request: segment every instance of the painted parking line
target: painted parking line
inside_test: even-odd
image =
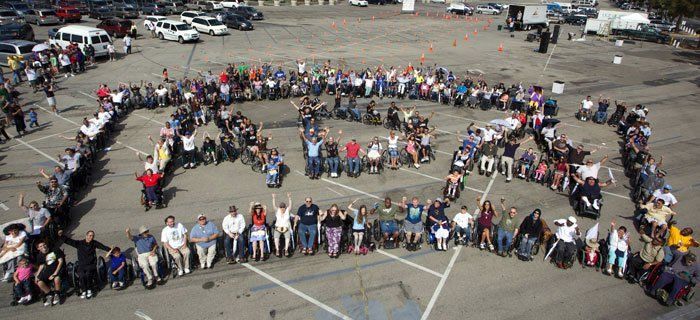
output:
[[[383,250],[379,249],[375,250],[379,253],[384,255],[401,262],[417,269],[439,277],[440,277],[444,275],[435,271],[420,265],[410,261],[389,253]]]
[[[138,152],[143,155],[149,155],[149,154],[140,150],[125,144],[119,141],[116,141],[114,142],[125,147],[133,151]]]
[[[285,289],[307,301],[332,314],[339,318],[344,319],[350,320],[353,319],[323,303],[292,287],[257,268],[247,263],[240,264],[245,267],[270,281]]]
[[[34,104],[34,106],[39,108],[48,113],[51,114],[56,117],[61,118],[61,119],[77,126],[81,126],[81,124],[69,119],[64,117],[59,114],[57,114],[37,104]]]
[[[41,155],[57,164],[61,165],[62,163],[57,160],[46,153],[42,151],[28,143],[19,138],[14,139],[19,142],[25,146],[40,154]]]

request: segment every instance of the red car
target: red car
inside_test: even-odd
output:
[[[60,21],[65,22],[79,22],[82,18],[82,16],[80,12],[77,8],[73,7],[61,7],[57,9],[56,10],[56,15],[59,19]]]
[[[105,30],[110,36],[117,37],[123,37],[131,31],[132,21],[124,19],[107,19],[100,22],[96,27]]]

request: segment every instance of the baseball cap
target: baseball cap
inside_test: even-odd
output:
[[[672,190],[672,186],[668,184],[667,184],[662,188],[670,191]]]
[[[197,216],[197,220],[199,220],[203,218],[207,219],[206,218],[205,214],[200,214],[198,215]]]
[[[659,174],[661,174],[665,176],[667,173],[665,170],[660,169],[656,172]]]
[[[233,212],[237,211],[237,207],[234,205],[230,206],[229,207],[229,212]]]
[[[572,223],[575,224],[577,223],[577,219],[575,217],[571,216],[569,216],[567,220]]]

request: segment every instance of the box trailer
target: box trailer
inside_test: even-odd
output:
[[[515,28],[521,30],[530,30],[531,28],[544,27],[548,27],[549,23],[546,15],[547,9],[547,5],[510,5],[508,9],[508,18],[514,20]]]

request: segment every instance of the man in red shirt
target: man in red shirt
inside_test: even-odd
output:
[[[158,173],[154,174],[151,169],[148,169],[144,175],[140,176],[135,172],[136,180],[143,182],[144,188],[145,188],[147,201],[146,206],[146,210],[149,210],[151,206],[157,205],[158,199],[156,192],[156,188],[157,188],[159,184],[159,180],[163,177],[162,173]]]
[[[348,177],[355,177],[359,176],[359,172],[361,164],[359,156],[360,151],[364,155],[366,153],[356,141],[357,140],[353,138],[350,142],[349,141],[341,151],[346,151],[346,158],[348,165]]]

